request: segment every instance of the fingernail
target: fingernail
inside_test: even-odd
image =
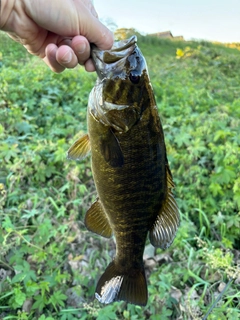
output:
[[[77,50],[79,54],[81,54],[85,52],[86,48],[86,44],[85,43],[81,43],[79,44],[78,45]]]
[[[68,63],[72,60],[72,56],[73,57],[71,52],[67,52],[64,56],[62,60],[64,63]]]

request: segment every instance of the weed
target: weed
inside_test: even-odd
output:
[[[169,160],[176,188],[175,193],[181,213],[181,225],[173,245],[165,252],[157,249],[151,263],[146,269],[148,277],[149,301],[145,308],[120,302],[105,306],[93,300],[97,280],[114,255],[115,248],[114,241],[102,239],[85,230],[83,217],[91,202],[95,200],[96,194],[92,178],[89,158],[77,164],[66,160],[66,153],[71,143],[87,131],[86,114],[89,93],[94,84],[95,76],[87,73],[78,68],[57,75],[48,70],[39,59],[26,55],[22,47],[0,34],[1,43],[0,92],[0,319],[34,320],[117,319],[200,319],[207,315],[209,320],[218,319],[238,319],[240,304],[239,287],[240,281],[239,270],[240,186],[239,165],[240,143],[240,88],[240,50],[206,42],[174,42],[139,35],[139,45],[146,57],[165,134]]]

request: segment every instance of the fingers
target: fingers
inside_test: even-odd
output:
[[[95,67],[92,60],[90,59],[88,59],[85,64],[85,70],[89,72],[94,72],[95,71]]]
[[[72,49],[68,46],[64,45],[58,48],[56,54],[56,59],[59,64],[66,68],[73,68],[77,66],[78,62],[78,60]]]
[[[44,61],[53,71],[58,73],[63,71],[66,68],[74,68],[78,64],[85,65],[85,69],[90,72],[94,71],[95,68],[90,58],[90,47],[89,43],[85,37],[81,36],[75,36],[72,40],[68,39],[63,39],[59,42],[58,46],[52,43],[46,46],[45,55]]]
[[[71,46],[75,53],[78,59],[79,64],[84,65],[87,60],[89,59],[90,55],[90,45],[86,38],[82,36],[77,36],[72,39]]]
[[[73,68],[77,66],[78,62],[78,60],[71,47],[67,46],[68,45],[63,45],[58,48],[55,44],[49,44],[46,48],[46,52],[45,50],[46,55],[44,59],[43,59],[46,64],[55,72],[59,73],[63,71],[66,68]]]
[[[85,65],[86,71],[94,71],[95,69],[90,58],[90,43],[94,43],[99,49],[106,50],[111,49],[113,42],[113,35],[111,31],[98,20],[98,16],[95,10],[91,0],[54,0],[46,2],[46,6],[42,4],[45,0],[25,0],[26,4],[25,9],[30,23],[27,29],[26,35],[20,37],[27,40],[25,46],[30,53],[37,55],[42,58],[51,69],[56,72],[61,72],[66,68],[73,68],[78,64]]]
[[[113,33],[99,21],[97,14],[90,0],[75,0],[74,2],[70,2],[74,7],[73,13],[76,15],[75,18],[70,20],[70,21],[73,26],[66,26],[65,12],[63,9],[66,4],[64,0],[59,0],[58,5],[61,9],[59,12],[60,15],[57,20],[58,24],[50,20],[39,21],[39,24],[46,29],[51,30],[48,34],[41,48],[45,51],[45,56],[44,61],[54,72],[61,72],[66,68],[73,68],[78,64],[85,65],[85,69],[90,72],[96,70],[90,58],[90,43],[93,43],[101,49],[106,50],[111,48],[113,43]],[[72,33],[79,34],[75,36],[71,35]],[[61,25],[58,21],[62,21]]]
[[[58,47],[54,44],[49,44],[46,48],[45,53],[46,55],[44,59],[43,60],[51,69],[53,71],[57,73],[64,71],[65,67],[59,64],[56,58],[57,53],[58,49]]]

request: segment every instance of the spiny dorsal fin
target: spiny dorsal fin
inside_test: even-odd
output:
[[[107,304],[111,303],[115,301],[123,300],[133,304],[145,306],[147,303],[147,287],[145,275],[143,266],[138,269],[134,268],[127,269],[123,271],[122,269],[122,265],[118,264],[116,260],[113,260],[109,265],[99,280],[97,286],[95,295],[99,302]]]
[[[85,216],[85,224],[87,229],[104,237],[109,238],[112,236],[112,230],[106,215],[102,206],[99,200],[96,200],[92,205],[87,212]]]
[[[122,151],[118,140],[115,135],[110,128],[109,129],[106,135],[100,139],[100,149],[103,156],[106,162],[113,167],[122,167],[124,163],[124,160]]]
[[[153,226],[151,230],[149,235],[150,241],[153,246],[158,247],[165,249],[169,247],[173,241],[175,237],[176,232],[180,223],[180,218],[178,208],[172,193],[170,189],[168,189],[167,197],[165,203],[161,209]]]
[[[90,153],[91,149],[90,142],[88,134],[87,134],[80,138],[76,141],[74,143],[70,148],[67,153],[67,157],[70,159],[77,160],[81,160],[87,156]]]

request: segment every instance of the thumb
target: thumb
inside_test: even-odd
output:
[[[113,44],[114,39],[113,34],[108,28],[99,21],[97,14],[91,2],[87,1],[84,1],[84,7],[80,1],[76,1],[76,6],[78,14],[79,26],[79,34],[80,34],[87,38],[90,43],[94,43],[99,49],[106,50],[111,48]]]

